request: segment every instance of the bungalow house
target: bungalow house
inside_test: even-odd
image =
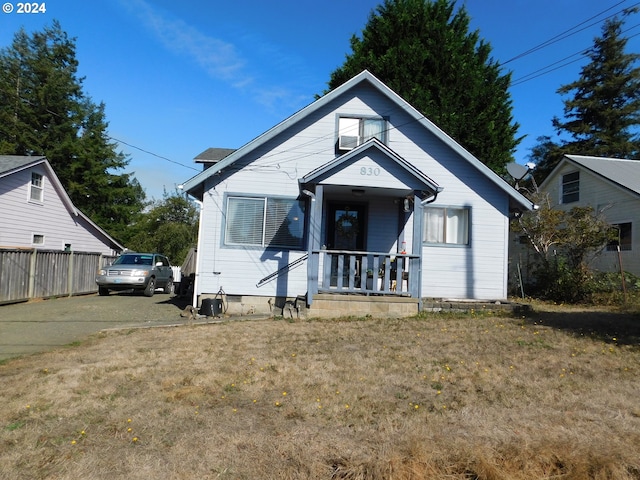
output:
[[[565,155],[540,185],[540,191],[549,194],[551,200],[558,208],[567,209],[577,206],[591,206],[596,212],[600,212],[608,222],[618,229],[618,239],[605,247],[591,264],[594,269],[605,272],[618,272],[622,269],[640,277],[640,237],[637,233],[637,228],[640,223],[640,161],[635,160],[573,155]]]
[[[116,255],[125,248],[111,237],[74,206],[47,159],[42,156],[14,156],[0,155],[0,249],[12,249],[21,248],[100,253],[107,256]]]
[[[532,208],[532,203],[366,70],[237,150],[211,149],[199,157],[205,169],[183,184],[183,189],[201,203],[201,217],[194,294],[194,307],[204,298],[224,295],[228,313],[258,312],[291,302],[310,308],[309,316],[323,316],[350,313],[369,314],[416,314],[425,298],[499,300],[507,297],[508,239],[510,213]]]

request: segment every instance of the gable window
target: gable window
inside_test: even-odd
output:
[[[338,142],[339,150],[350,150],[372,138],[378,138],[381,142],[386,143],[387,122],[384,118],[378,117],[339,117],[338,126]]]
[[[628,251],[632,250],[632,225],[629,221],[628,223],[623,223],[611,225],[617,230],[617,238],[608,243],[606,249],[608,251],[617,251],[619,246],[621,251]]]
[[[426,243],[434,244],[469,245],[469,208],[449,207],[426,207],[424,215],[424,233],[423,238]]]
[[[305,204],[303,200],[271,197],[252,197],[230,196],[227,200],[226,225],[224,245],[237,245],[263,247],[282,247],[294,249],[304,249],[303,243],[305,214]]]
[[[39,246],[44,245],[45,239],[44,235],[40,234],[33,234],[32,239],[32,245]]]
[[[43,192],[44,182],[43,175],[35,172],[31,172],[31,178],[29,200],[37,202],[43,202]]]
[[[562,203],[565,204],[579,201],[579,191],[580,181],[579,172],[574,172],[562,176]]]

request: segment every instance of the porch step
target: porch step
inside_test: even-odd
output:
[[[332,318],[348,316],[396,317],[407,317],[417,315],[419,302],[416,298],[393,296],[373,296],[353,295],[315,294],[311,306],[307,310],[306,315],[309,319],[313,317],[320,318]]]

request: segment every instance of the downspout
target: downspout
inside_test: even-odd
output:
[[[426,205],[435,202],[439,193],[441,193],[444,189],[444,187],[440,186],[438,186],[432,196],[427,198],[427,199],[421,201],[421,205]]]
[[[416,248],[415,245],[417,242],[419,255],[419,280],[417,284],[418,306],[419,311],[422,311],[423,307],[422,296],[422,274],[423,252],[422,244],[423,240],[423,228],[422,224],[423,220],[423,210],[424,206],[436,201],[438,194],[444,190],[443,186],[438,186],[430,197],[420,201],[420,208],[418,213],[418,205],[416,201],[414,204],[414,215],[419,213],[420,217],[418,218],[414,217],[414,223],[413,236],[414,242],[413,251],[415,252]],[[416,224],[420,227],[416,230]]]

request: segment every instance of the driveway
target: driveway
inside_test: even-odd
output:
[[[187,304],[189,300],[170,295],[159,293],[151,297],[122,292],[104,296],[92,295],[44,300],[35,300],[30,302],[0,306],[0,361],[8,358],[45,351],[79,341],[103,329],[167,325],[183,323],[186,319],[180,316],[181,311]]]

